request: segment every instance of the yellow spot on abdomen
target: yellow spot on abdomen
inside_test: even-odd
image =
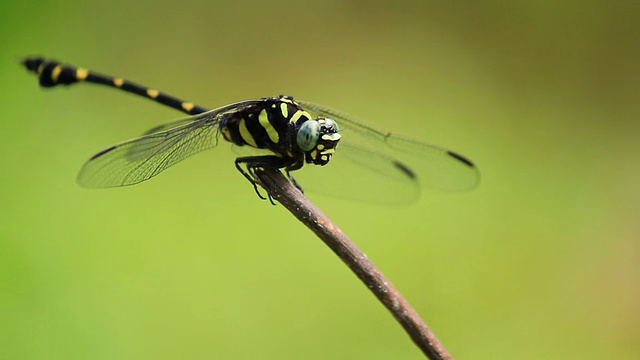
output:
[[[159,95],[159,91],[154,89],[147,89],[146,94],[147,92],[147,96],[154,99]]]
[[[121,87],[124,83],[124,80],[121,78],[114,78],[113,80],[113,84],[117,87]]]
[[[183,109],[187,111],[188,112],[192,110],[195,105],[193,103],[189,102],[183,102],[181,105]]]
[[[85,69],[81,68],[77,68],[79,69],[76,69],[76,77],[79,81],[83,81],[84,80],[88,77],[89,73],[89,71]]]
[[[265,130],[266,131],[269,138],[272,142],[277,144],[279,141],[279,135],[277,131],[268,120],[268,116],[267,111],[263,109],[260,113],[258,119],[260,124]]]
[[[56,65],[52,71],[51,78],[54,83],[57,83],[58,81],[59,76],[62,70],[62,66],[60,65]]]
[[[288,104],[287,104],[283,102],[283,103],[280,104],[281,112],[284,118],[288,118]]]
[[[245,120],[246,119],[242,118],[239,123],[239,128],[240,134],[244,141],[249,145],[255,148],[259,148],[258,147],[253,137],[249,131],[246,125]]]

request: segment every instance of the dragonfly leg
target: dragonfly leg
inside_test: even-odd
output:
[[[291,173],[287,168],[286,173],[286,174],[291,183],[297,188],[304,194],[304,191],[300,184],[298,183]]]
[[[285,169],[286,174],[292,184],[297,188],[304,194],[304,191],[300,185],[295,179],[291,173],[291,172],[301,169],[304,164],[304,163],[303,159],[298,160],[291,163]]]
[[[254,171],[261,168],[280,169],[290,165],[287,161],[281,157],[273,155],[264,155],[262,156],[249,156],[236,158],[235,165],[238,171],[252,184],[257,195],[263,200],[269,199],[269,201],[275,206],[270,189],[267,189],[267,197],[264,197],[260,192],[258,188],[257,176]],[[242,167],[243,163],[246,168],[246,170]]]

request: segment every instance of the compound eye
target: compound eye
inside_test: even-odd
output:
[[[320,129],[320,126],[316,120],[308,120],[302,124],[298,131],[296,140],[299,147],[304,151],[309,151],[313,149],[316,145],[318,141]]]

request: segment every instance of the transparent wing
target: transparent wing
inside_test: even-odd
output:
[[[136,184],[152,177],[176,163],[198,152],[215,146],[217,142],[217,121],[200,121],[196,120],[184,125],[147,135],[112,146],[100,152],[91,158],[81,169],[77,180],[80,185],[90,188],[102,188],[124,186]]]
[[[374,197],[378,198],[376,202],[410,202],[416,198],[420,187],[454,191],[468,190],[477,186],[479,182],[479,171],[471,161],[449,150],[424,142],[377,130],[363,125],[347,115],[324,106],[303,101],[297,102],[314,116],[319,115],[332,118],[338,122],[342,137],[334,155],[327,166],[336,169],[345,170],[344,175],[339,177],[341,183],[327,188],[327,192],[343,191],[350,198],[366,200]],[[303,172],[316,173],[319,177],[319,171],[309,170],[310,166],[305,166]],[[367,187],[368,183],[375,185],[374,190]],[[388,201],[383,198],[390,195]],[[360,178],[354,181],[355,176]],[[360,165],[355,168],[353,164]]]
[[[143,136],[147,135],[161,132],[174,128],[188,124],[193,122],[195,118],[191,117],[185,117],[187,118],[183,118],[172,121],[168,123],[162,124],[158,126],[152,128],[143,133]]]
[[[153,133],[165,131],[175,127],[181,126],[192,122],[199,117],[204,116],[212,117],[217,116],[219,117],[224,114],[229,112],[236,111],[240,110],[246,107],[258,104],[265,99],[257,99],[253,100],[247,100],[234,103],[226,105],[225,106],[210,110],[205,113],[200,114],[190,117],[183,118],[179,119],[157,126],[146,131],[143,135],[153,134]]]
[[[219,120],[223,115],[260,102],[261,99],[244,101],[232,104],[194,116],[181,119],[153,128],[140,137],[114,145],[93,156],[81,169],[77,179],[80,185],[90,188],[105,188],[132,185],[147,180],[180,161],[199,152],[217,145],[218,127]]]

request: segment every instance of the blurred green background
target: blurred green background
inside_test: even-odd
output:
[[[640,358],[640,186],[640,49],[639,4],[631,1],[502,2],[360,1],[247,2],[229,1],[115,1],[4,1],[0,7],[1,194],[0,239],[0,359],[210,359],[214,358],[419,359],[422,355],[380,303],[328,249],[282,207],[259,201],[248,184],[233,168],[234,153],[225,145],[184,161],[149,182],[127,188],[87,191],[74,183],[81,164],[96,151],[178,117],[182,114],[120,91],[87,84],[46,91],[15,60],[20,56],[39,54],[145,84],[211,108],[244,99],[285,94],[328,105],[365,119],[368,124],[443,145],[470,157],[482,170],[482,183],[476,191],[465,193],[424,192],[417,203],[402,207],[372,205],[308,194],[371,258],[407,298],[457,359]]]

